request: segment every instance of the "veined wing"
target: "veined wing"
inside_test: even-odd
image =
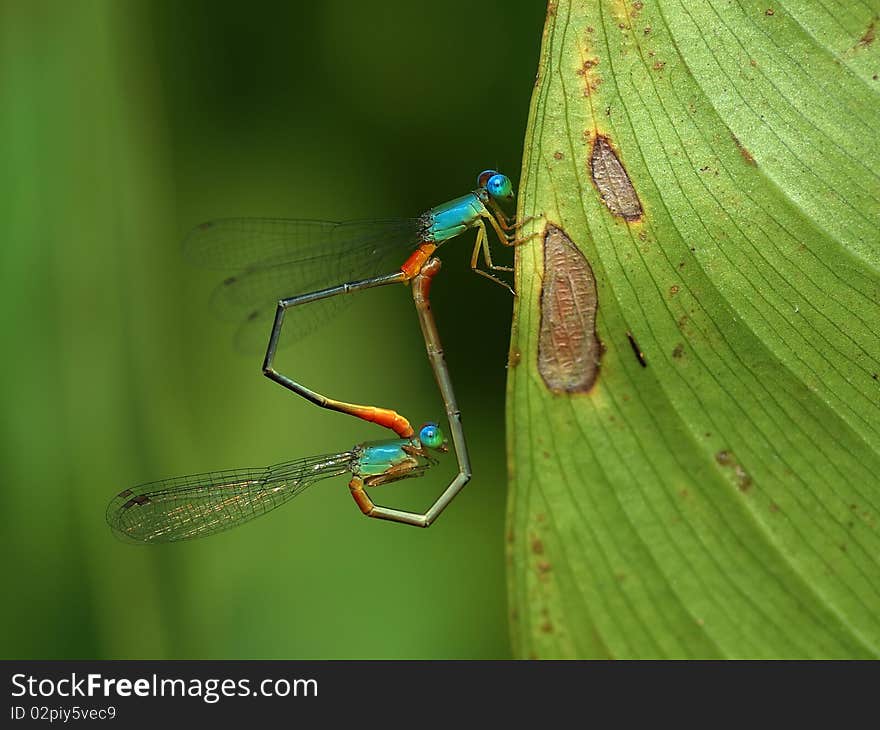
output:
[[[205,223],[193,230],[184,242],[185,254],[191,262],[207,267],[239,270],[219,284],[212,297],[212,306],[220,318],[241,323],[236,338],[237,347],[244,350],[263,349],[278,300],[395,270],[420,241],[418,219],[398,219],[344,222],[237,218]],[[351,301],[350,297],[337,296],[287,311],[282,347],[311,332]]]
[[[106,518],[113,532],[123,540],[143,543],[172,542],[206,536],[234,527],[268,512],[290,500],[318,480],[341,475],[350,471],[357,456],[355,450],[337,454],[311,457],[282,463],[264,468],[225,470],[174,478],[153,482],[122,491],[108,505]]]
[[[263,218],[227,218],[204,223],[191,230],[184,242],[185,257],[194,264],[208,268],[231,270],[247,270],[288,263],[297,263],[312,273],[330,265],[348,264],[383,255],[392,250],[405,250],[418,244],[419,218],[347,221],[343,222]],[[329,281],[325,285],[339,282]]]

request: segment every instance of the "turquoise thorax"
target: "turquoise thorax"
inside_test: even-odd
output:
[[[409,439],[394,439],[366,443],[360,446],[360,452],[358,460],[352,469],[353,474],[364,477],[383,474],[390,468],[412,458],[404,451],[403,447],[413,445],[413,441]]]
[[[447,202],[431,209],[427,215],[429,222],[427,231],[429,240],[438,244],[460,234],[469,228],[473,227],[482,214],[486,212],[485,206],[476,193],[471,193]]]

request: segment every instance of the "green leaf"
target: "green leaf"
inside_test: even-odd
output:
[[[686,0],[566,2],[550,2],[526,141],[520,215],[544,215],[523,229],[540,235],[517,248],[518,297],[512,343],[508,404],[511,489],[509,509],[510,603],[514,652],[522,657],[868,657],[880,654],[880,337],[880,95],[877,2],[825,4],[815,1]],[[591,350],[590,268],[595,279],[597,349]],[[595,383],[578,378],[601,356]]]

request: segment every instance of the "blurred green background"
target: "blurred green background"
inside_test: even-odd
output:
[[[469,0],[293,3],[97,0],[68,3],[17,0],[0,5],[0,123],[3,166],[0,313],[3,334],[0,541],[3,557],[2,658],[501,658],[509,656],[503,556],[505,481],[503,396],[511,304],[510,294],[467,271],[468,243],[450,243],[433,297],[472,452],[475,479],[434,527],[424,531],[362,518],[341,479],[322,483],[282,509],[245,527],[203,541],[152,548],[116,542],[103,521],[107,500],[125,486],[177,474],[265,463],[347,448],[361,440],[385,437],[380,428],[316,409],[260,375],[260,356],[242,357],[232,346],[233,328],[211,316],[207,303],[218,274],[188,268],[180,256],[180,241],[190,226],[209,218],[245,215],[328,218],[409,216],[472,189],[478,171],[495,166],[516,179],[544,12],[543,4]],[[324,329],[282,354],[281,369],[334,396],[392,405],[419,421],[442,415],[407,290],[370,291]],[[448,456],[440,473],[373,493],[379,503],[425,507],[455,470]]]

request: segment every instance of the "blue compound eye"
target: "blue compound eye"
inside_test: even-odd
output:
[[[426,423],[421,429],[419,433],[419,439],[423,446],[430,448],[436,449],[442,446],[444,441],[442,432],[438,425],[434,423]]]
[[[503,174],[497,173],[489,178],[486,183],[486,188],[489,194],[494,198],[508,200],[513,198],[513,187],[509,178]]]

